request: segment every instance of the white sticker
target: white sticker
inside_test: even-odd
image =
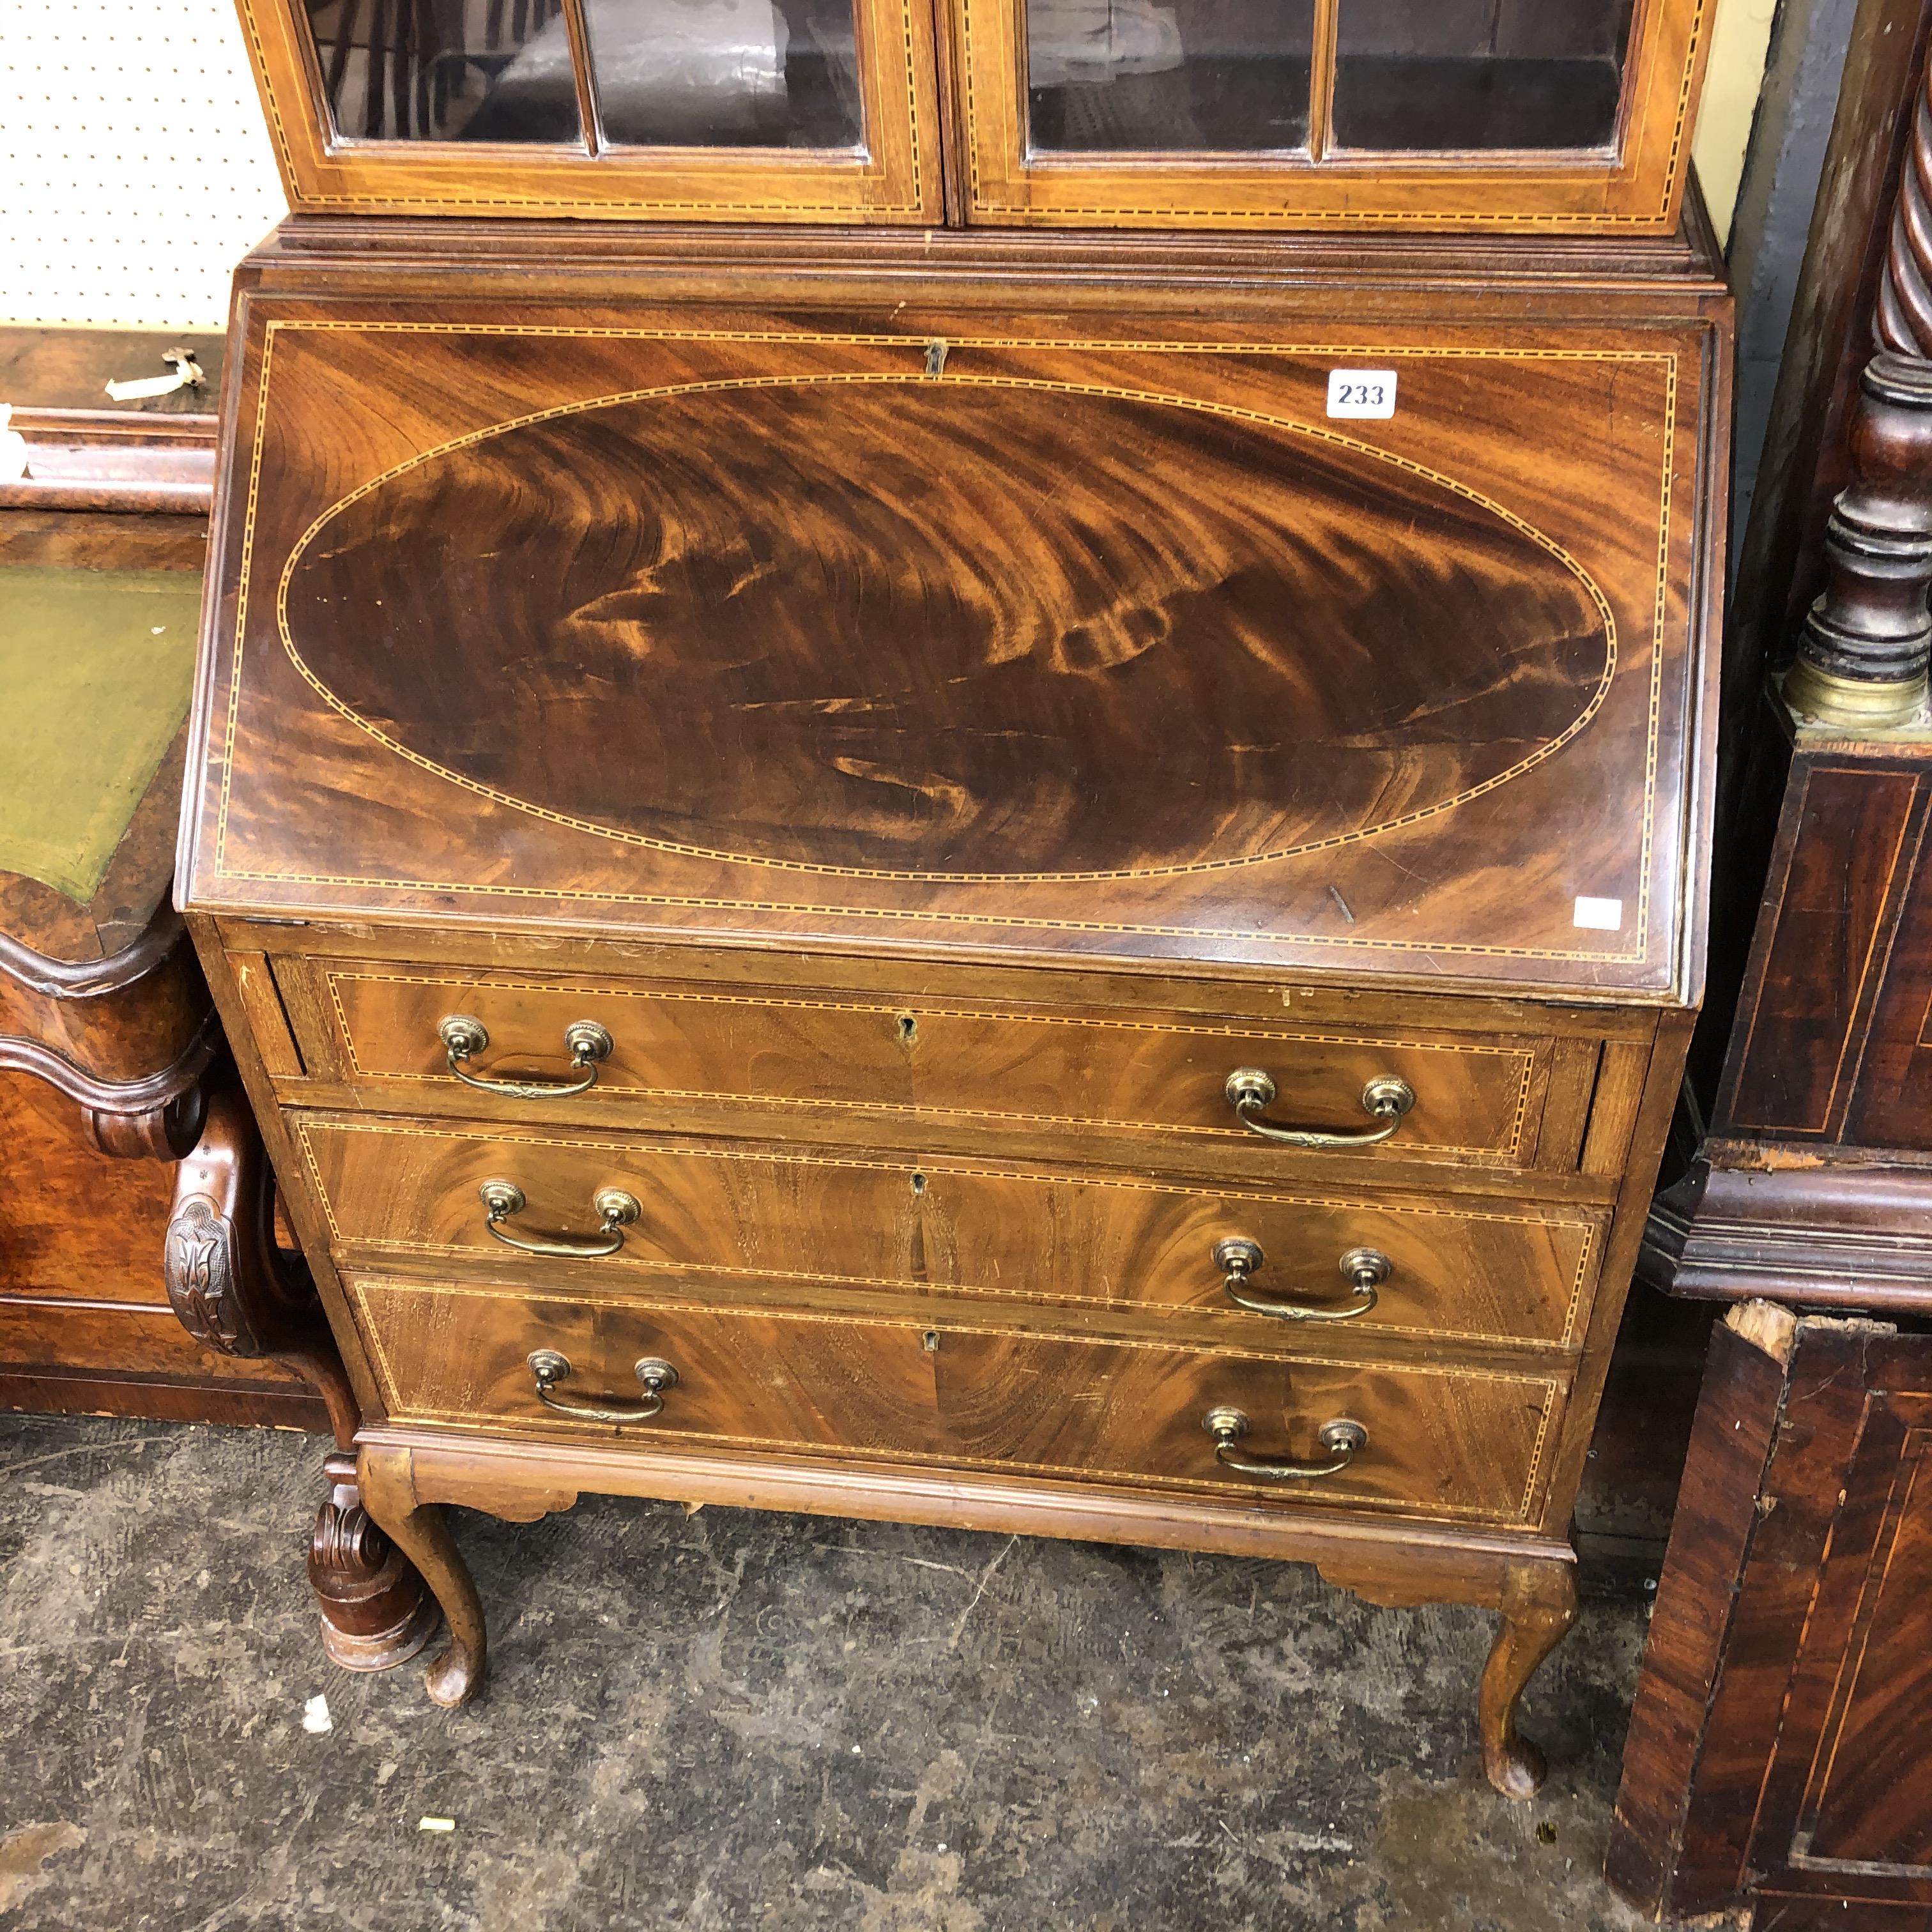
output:
[[[1580,896],[1574,902],[1574,924],[1576,928],[1612,932],[1622,929],[1623,903],[1621,899]]]
[[[1395,411],[1397,381],[1396,372],[1390,370],[1336,369],[1330,371],[1326,412],[1330,418],[1384,419],[1392,418]]]

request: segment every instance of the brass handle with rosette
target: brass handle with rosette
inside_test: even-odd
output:
[[[630,1193],[614,1188],[601,1189],[593,1197],[593,1204],[600,1217],[600,1232],[590,1236],[555,1235],[520,1236],[504,1225],[526,1205],[524,1192],[514,1183],[494,1178],[482,1184],[478,1193],[486,1210],[485,1230],[500,1244],[527,1254],[563,1258],[595,1258],[615,1253],[624,1245],[623,1228],[640,1218],[640,1203]]]
[[[438,1038],[446,1049],[448,1072],[471,1088],[500,1096],[533,1100],[566,1097],[588,1091],[597,1082],[598,1064],[609,1058],[615,1046],[611,1034],[599,1024],[584,1020],[572,1023],[565,1029],[564,1043],[577,1078],[571,1081],[512,1080],[470,1073],[464,1064],[487,1049],[490,1035],[481,1021],[468,1015],[449,1015],[438,1022]]]
[[[678,1382],[678,1372],[670,1364],[660,1358],[644,1358],[634,1364],[634,1372],[646,1392],[640,1400],[601,1397],[580,1401],[559,1396],[556,1388],[571,1376],[572,1368],[567,1358],[557,1350],[543,1348],[534,1352],[526,1358],[539,1399],[553,1411],[574,1418],[618,1424],[647,1421],[656,1417],[664,1408],[664,1393]]]
[[[1239,1069],[1229,1076],[1223,1092],[1244,1126],[1259,1136],[1283,1144],[1315,1149],[1370,1146],[1390,1139],[1416,1102],[1416,1094],[1406,1082],[1392,1076],[1379,1076],[1366,1083],[1360,1100],[1364,1111],[1382,1124],[1372,1128],[1341,1131],[1286,1127],[1261,1118],[1277,1096],[1276,1084],[1264,1070],[1251,1067]]]
[[[1340,1271],[1354,1286],[1356,1299],[1340,1306],[1274,1300],[1252,1293],[1247,1286],[1264,1262],[1264,1252],[1258,1244],[1245,1237],[1230,1237],[1217,1242],[1212,1253],[1215,1264],[1222,1270],[1224,1292],[1238,1306],[1253,1312],[1288,1321],[1334,1322],[1350,1320],[1366,1314],[1377,1305],[1379,1288],[1394,1274],[1393,1263],[1380,1252],[1362,1246],[1346,1250],[1340,1258]]]
[[[1338,1418],[1324,1424],[1317,1436],[1328,1458],[1321,1462],[1250,1456],[1234,1446],[1250,1432],[1251,1424],[1245,1412],[1228,1406],[1211,1408],[1203,1418],[1203,1427],[1215,1438],[1216,1460],[1225,1466],[1240,1472],[1271,1480],[1310,1480],[1328,1477],[1346,1469],[1368,1442],[1367,1432],[1358,1422]]]

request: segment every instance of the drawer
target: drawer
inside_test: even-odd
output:
[[[1159,1139],[1164,1156],[1215,1162],[1228,1148],[1286,1168],[1295,1152],[1244,1124],[1228,1093],[1231,1076],[1252,1068],[1275,1090],[1260,1122],[1360,1138],[1390,1124],[1366,1104],[1374,1083],[1400,1082],[1414,1098],[1385,1139],[1352,1150],[1379,1164],[1418,1159],[1508,1168],[1532,1166],[1556,1055],[1550,1036],[1414,1029],[1317,1030],[1150,1011],[1101,1011],[799,993],[682,982],[614,983],[478,971],[283,960],[278,974],[300,976],[314,995],[289,1003],[311,1066],[339,1066],[344,1080],[376,1108],[644,1125],[686,1131],[814,1132],[820,1124],[857,1114],[872,1138],[892,1120],[928,1132],[938,1123],[1088,1142],[1097,1136]],[[581,1094],[484,1094],[457,1077],[440,1031],[452,1017],[472,1022],[482,1043],[460,1068],[476,1081],[586,1084]],[[1582,1118],[1595,1064],[1591,1052],[1565,1057],[1565,1118]],[[586,1024],[602,1030],[608,1053],[574,1068],[566,1036]],[[760,1130],[754,1109],[782,1116]]]
[[[1223,1243],[1250,1242],[1260,1255],[1232,1285],[1250,1298],[1333,1314],[1362,1302],[1343,1257],[1378,1256],[1374,1306],[1348,1318],[1349,1328],[1572,1346],[1579,1340],[1600,1256],[1605,1217],[1596,1210],[1483,1201],[1198,1186],[1120,1175],[719,1142],[626,1139],[297,1114],[291,1123],[339,1248],[348,1256],[421,1254],[503,1277],[561,1262],[519,1252],[508,1242],[596,1243],[612,1251],[576,1262],[584,1278],[636,1283],[682,1275],[706,1298],[735,1281],[1110,1307],[1210,1311],[1263,1332],[1310,1327],[1236,1306]],[[597,1196],[618,1189],[636,1202],[636,1220],[604,1232]],[[490,1227],[482,1192],[490,1182],[510,1183],[524,1204]]]
[[[1078,1477],[1098,1483],[1519,1525],[1534,1519],[1564,1390],[1556,1374],[1380,1366],[1146,1342],[1060,1339],[952,1319],[852,1319],[790,1312],[583,1301],[352,1276],[348,1284],[394,1420],[636,1445],[895,1461],[970,1470]],[[1324,1426],[1353,1422],[1366,1437],[1342,1468],[1290,1480],[1222,1467],[1204,1419],[1217,1408],[1237,1411],[1246,1424],[1230,1450],[1262,1459],[1324,1460]],[[547,1350],[568,1364],[550,1398],[597,1408],[648,1406],[638,1364],[665,1362],[676,1372],[656,1416],[630,1423],[574,1418],[545,1406],[529,1359]]]

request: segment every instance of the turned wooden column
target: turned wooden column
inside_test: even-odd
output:
[[[1874,357],[1864,369],[1849,440],[1853,481],[1836,500],[1826,531],[1827,587],[1810,610],[1783,695],[1793,712],[1826,722],[1862,728],[1904,722],[1924,704],[1932,631],[1927,590],[1932,583],[1932,362],[1887,351]]]

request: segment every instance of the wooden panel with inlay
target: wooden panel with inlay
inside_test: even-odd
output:
[[[848,148],[616,144],[598,135],[518,140],[445,128],[440,138],[340,138],[327,104],[329,80],[297,0],[237,0],[289,204],[298,213],[728,222],[938,224],[944,215],[933,14],[923,0],[856,0],[848,29],[854,49],[852,81],[862,96],[863,142]],[[442,101],[470,64],[448,49],[388,82],[400,103]],[[428,22],[431,39],[452,25],[452,9],[397,9],[404,34]],[[694,28],[664,23],[658,32],[692,59]],[[482,61],[500,86],[514,61],[507,46]],[[375,76],[377,100],[385,93],[382,66],[358,48]],[[561,9],[551,5],[553,58],[564,26]],[[606,23],[624,26],[628,8],[607,10]],[[380,38],[384,10],[375,10],[366,32]],[[332,47],[332,68],[350,52]]]
[[[574,1268],[587,1288],[686,1278],[686,1292],[711,1297],[730,1281],[787,1284],[814,1298],[864,1290],[1078,1306],[1210,1311],[1256,1334],[1312,1328],[1238,1309],[1225,1291],[1218,1243],[1246,1238],[1263,1250],[1246,1293],[1332,1312],[1356,1300],[1342,1262],[1357,1250],[1380,1254],[1390,1268],[1373,1307],[1346,1323],[1351,1330],[1574,1345],[1601,1256],[1600,1212],[1193,1187],[1107,1174],[996,1167],[954,1159],[770,1149],[738,1143],[618,1138],[294,1115],[296,1136],[340,1252],[358,1258],[421,1256],[510,1281]],[[520,1255],[503,1239],[589,1240],[599,1234],[598,1192],[614,1187],[634,1197],[640,1212],[614,1253],[569,1263]],[[512,1183],[526,1203],[491,1234],[480,1189],[494,1179]]]
[[[1410,319],[1377,329],[1275,315],[1264,324],[968,311],[934,301],[854,320],[810,308],[553,307],[405,318],[338,301],[324,321],[280,296],[252,292],[243,454],[223,539],[237,599],[207,671],[202,724],[220,783],[203,794],[186,890],[195,904],[442,925],[532,922],[604,933],[1234,972],[1310,968],[1427,986],[1524,985],[1584,998],[1676,998],[1696,970],[1683,862],[1684,759],[1700,706],[1689,653],[1710,326],[1690,316],[1519,326]],[[1330,422],[1328,371],[1344,358],[1400,365],[1402,404],[1388,423]],[[326,811],[302,775],[330,772]]]
[[[1226,1093],[1229,1075],[1245,1066],[1268,1072],[1279,1093],[1265,1119],[1327,1131],[1363,1134],[1377,1126],[1362,1098],[1370,1082],[1394,1077],[1407,1083],[1416,1100],[1388,1140],[1354,1150],[1378,1167],[1413,1158],[1511,1168],[1539,1165],[1537,1127],[1550,1084],[1553,1042],[1548,1036],[1366,1027],[1358,1032],[1272,1026],[1153,1011],[1057,1011],[1024,1000],[1004,1005],[664,982],[561,979],[443,968],[314,962],[334,1038],[302,1043],[312,1061],[339,1053],[346,1078],[373,1106],[518,1119],[796,1135],[853,1113],[898,1138],[944,1126],[1064,1136],[1070,1158],[1101,1160],[1108,1141],[1134,1137],[1117,1154],[1160,1160],[1219,1171],[1233,1153],[1251,1174],[1294,1170],[1295,1155],[1243,1126]],[[568,1028],[586,1021],[603,1027],[613,1044],[584,1094],[515,1097],[479,1092],[452,1074],[439,1027],[452,1016],[479,1021],[488,1044],[461,1065],[471,1078],[567,1084],[576,1079],[565,1041]],[[1566,1067],[1564,1105],[1587,1108],[1595,1059],[1580,1056]],[[298,980],[295,962],[283,962],[278,980]],[[779,1112],[763,1120],[745,1102]]]
[[[1087,1475],[1100,1481],[1514,1524],[1531,1520],[1563,1392],[1558,1375],[1390,1368],[1137,1343],[1060,1340],[945,1317],[861,1321],[772,1311],[588,1302],[354,1276],[348,1284],[395,1419],[626,1443],[646,1454],[656,1443]],[[1240,1409],[1250,1426],[1238,1448],[1255,1456],[1320,1459],[1318,1431],[1334,1419],[1359,1422],[1369,1440],[1348,1468],[1330,1477],[1284,1484],[1221,1468],[1202,1417],[1219,1404]],[[570,1369],[553,1394],[583,1403],[640,1402],[637,1362],[662,1358],[676,1370],[658,1417],[630,1426],[571,1418],[544,1406],[527,1359],[539,1348],[562,1354]]]

